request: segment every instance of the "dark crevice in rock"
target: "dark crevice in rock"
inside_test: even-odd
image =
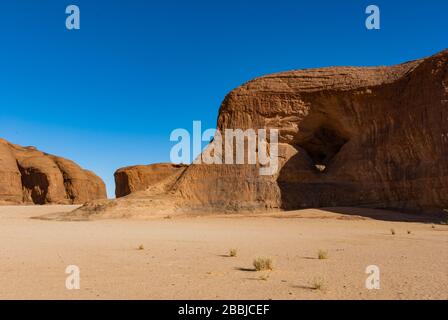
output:
[[[320,113],[309,117],[307,122],[303,122],[303,129],[294,139],[294,147],[297,151],[297,154],[293,156],[285,163],[280,172],[277,181],[281,195],[281,208],[288,210],[293,210],[303,208],[329,206],[338,203],[337,199],[341,198],[341,194],[352,191],[350,186],[344,183],[337,183],[331,181],[331,177],[337,169],[334,165],[334,160],[343,147],[350,139],[349,133],[345,130],[343,124],[338,121],[333,121]]]
[[[305,150],[313,162],[316,169],[320,172],[324,172],[331,161],[340,150],[345,143],[347,143],[348,139],[344,137],[334,130],[329,127],[322,126],[315,130],[311,137],[299,144],[299,146]]]
[[[38,170],[27,168],[23,168],[18,162],[18,166],[21,174],[21,179],[24,196],[24,201],[31,201],[35,204],[39,204],[42,205],[47,203],[47,196],[49,185],[47,177],[44,173],[38,171]]]

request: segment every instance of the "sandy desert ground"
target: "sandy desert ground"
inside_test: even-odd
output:
[[[379,219],[390,218],[404,219],[408,216],[375,210],[348,208],[321,210],[311,209],[279,214],[255,216],[214,216],[161,218],[150,220],[106,220],[69,222],[29,219],[42,214],[72,210],[74,206],[4,206],[0,208],[0,299],[255,299],[448,299],[448,226],[430,223],[385,221]],[[81,273],[81,289],[68,291],[65,286],[65,268],[72,264],[79,266]],[[368,291],[365,286],[366,275],[365,268],[369,265],[377,265],[380,269],[381,289]],[[274,263],[274,271],[253,271],[252,261],[258,257],[271,257]],[[318,250],[328,251],[327,259],[317,259]],[[227,256],[231,248],[237,248],[237,257]],[[324,285],[322,289],[312,289],[316,281]]]

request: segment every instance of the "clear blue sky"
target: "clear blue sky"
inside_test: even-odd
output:
[[[11,0],[0,2],[0,137],[22,145],[33,145],[44,151],[66,157],[95,172],[105,180],[110,197],[114,194],[113,171],[122,166],[168,161],[170,148],[174,143],[169,141],[170,132],[176,128],[191,128],[193,120],[201,120],[204,128],[215,127],[219,105],[228,91],[250,79],[260,75],[293,69],[339,65],[389,65],[430,55],[447,47],[448,0],[405,1],[401,0],[373,1],[354,0],[334,1],[190,0],[177,1],[111,0]],[[374,3],[381,8],[381,31],[368,31],[364,26],[366,6]],[[81,12],[81,30],[71,32],[65,28],[65,7],[70,4],[78,5]]]

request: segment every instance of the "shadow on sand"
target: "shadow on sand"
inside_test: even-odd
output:
[[[380,209],[376,209],[356,207],[326,207],[319,209],[329,212],[351,216],[358,216],[365,217],[377,220],[399,222],[409,222],[432,223],[440,223],[446,221],[448,215],[444,216],[440,215],[430,215],[414,213],[405,213],[392,210]]]
[[[254,268],[248,268],[238,267],[234,269],[236,270],[246,272],[254,272],[257,270]]]

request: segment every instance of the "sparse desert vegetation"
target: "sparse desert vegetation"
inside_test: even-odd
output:
[[[236,257],[238,252],[237,249],[233,248],[231,249],[229,249],[229,257]]]
[[[273,262],[271,258],[259,257],[260,258],[256,258],[253,262],[253,265],[256,271],[262,271],[269,270],[273,270]]]
[[[137,250],[144,250],[144,246],[145,245],[141,244],[137,247]]]
[[[328,259],[328,251],[320,249],[318,252],[318,259],[321,260]]]
[[[266,273],[266,274],[260,276],[259,279],[263,281],[267,281],[269,279],[270,275],[270,273]]]
[[[390,231],[391,235],[395,235],[396,233],[395,229],[393,228],[391,228]]]
[[[320,277],[317,277],[313,279],[311,283],[311,287],[313,290],[317,290],[322,291],[326,289],[326,284],[324,279]]]

